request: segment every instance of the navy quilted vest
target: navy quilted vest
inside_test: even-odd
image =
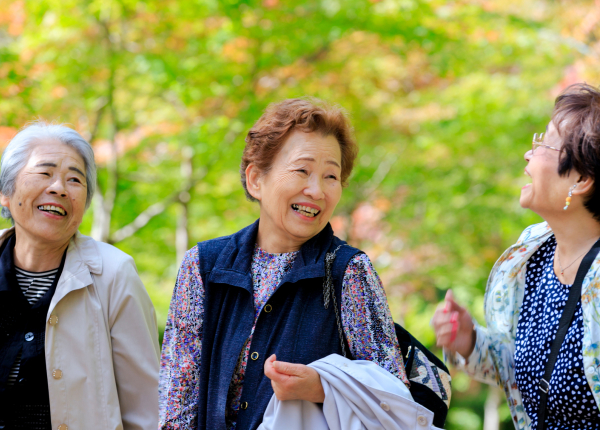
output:
[[[272,354],[276,354],[279,361],[307,364],[333,353],[342,353],[333,305],[325,309],[323,303],[324,258],[327,252],[331,252],[344,242],[337,238],[328,224],[320,233],[303,245],[293,265],[259,315],[251,344],[252,359],[248,360],[236,428],[240,430],[255,429],[260,425],[264,412],[273,393],[270,381],[264,374],[264,361]],[[228,389],[240,354],[253,326],[255,316],[251,267],[259,220],[233,235],[198,243],[200,271],[205,289],[198,413],[198,430],[225,430],[225,412]],[[341,306],[341,286],[347,264],[360,250],[343,245],[337,252],[332,270],[337,304]]]

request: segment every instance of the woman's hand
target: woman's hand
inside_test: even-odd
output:
[[[282,401],[289,400],[304,400],[316,403],[323,403],[325,396],[319,375],[317,371],[305,365],[276,361],[276,355],[272,354],[266,361],[264,367],[264,373],[271,381],[273,389],[278,400]]]
[[[472,318],[466,309],[457,304],[454,300],[452,291],[448,289],[444,303],[439,305],[431,321],[437,340],[437,345],[442,347],[452,352],[458,352],[462,357],[467,358],[472,352],[475,345],[476,335]]]

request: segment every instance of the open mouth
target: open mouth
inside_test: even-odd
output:
[[[307,217],[313,217],[317,216],[320,212],[319,210],[309,207],[301,205],[296,204],[292,204],[291,206],[293,210]]]
[[[65,216],[66,212],[63,208],[52,205],[41,205],[37,207],[39,210],[60,216]]]

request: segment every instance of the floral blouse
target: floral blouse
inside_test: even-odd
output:
[[[455,365],[477,380],[491,384],[496,383],[504,388],[516,430],[532,430],[531,421],[525,410],[515,374],[515,355],[518,321],[524,298],[528,261],[553,234],[547,222],[528,227],[522,234],[517,243],[504,252],[493,268],[487,284],[484,303],[487,327],[475,326],[477,338],[474,350],[468,358],[446,352],[446,358]],[[600,403],[600,255],[593,263],[582,284],[583,337],[582,342],[583,368],[597,407]]]
[[[199,393],[198,381],[200,369],[202,343],[203,301],[204,289],[198,267],[199,256],[197,246],[187,252],[179,270],[165,330],[161,362],[159,393],[159,429],[184,429],[195,428],[197,419],[197,405]],[[392,319],[382,284],[368,257],[362,253],[353,258],[346,269],[343,282],[341,310],[342,325],[354,358],[373,361],[396,376],[408,385],[406,374]],[[290,270],[298,253],[270,254],[256,246],[251,269],[254,290],[255,322],[263,307],[274,292],[286,273]],[[238,359],[238,364],[230,385],[227,401],[226,418],[227,428],[234,429],[242,391],[244,376],[254,330],[254,326]]]

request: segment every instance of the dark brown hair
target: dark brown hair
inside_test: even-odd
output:
[[[241,181],[248,199],[252,201],[257,201],[254,197],[250,195],[247,188],[245,171],[249,164],[254,164],[263,175],[269,171],[276,156],[293,130],[299,130],[303,132],[318,132],[325,136],[333,135],[340,145],[341,153],[341,182],[344,187],[350,175],[359,149],[353,137],[353,131],[346,113],[341,107],[330,105],[323,101],[315,98],[296,99],[287,99],[281,102],[269,105],[264,113],[247,134],[245,147],[240,168]]]
[[[564,90],[562,94],[557,97],[551,119],[563,141],[560,157],[558,173],[562,176],[567,175],[573,169],[585,178],[590,178],[594,180],[594,189],[584,202],[586,209],[591,212],[595,219],[600,221],[600,188],[598,184],[600,177],[600,91],[584,82],[570,86]]]

